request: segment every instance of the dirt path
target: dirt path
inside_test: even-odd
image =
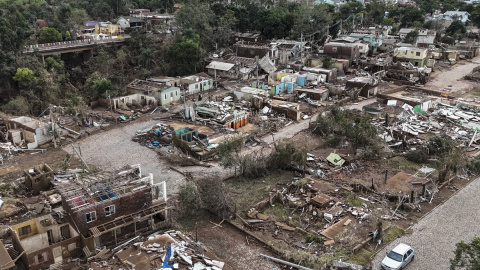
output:
[[[131,122],[103,132],[98,133],[78,141],[81,147],[82,154],[87,163],[98,166],[104,170],[115,170],[129,164],[141,164],[143,174],[152,173],[156,181],[167,181],[167,194],[172,194],[177,193],[179,186],[185,183],[185,179],[183,175],[173,170],[169,169],[171,165],[159,158],[158,154],[154,151],[143,146],[138,143],[131,140],[137,130],[148,128],[160,122],[152,119],[146,120],[138,119],[137,121]],[[214,175],[220,179],[228,178],[234,174],[234,170],[226,170],[216,163],[213,163],[211,168],[201,167],[188,167],[178,168],[182,171],[191,173],[195,177],[199,177],[207,175]],[[275,140],[279,140],[283,138],[291,138],[308,127],[310,118],[290,125],[277,132],[274,136]],[[267,144],[272,144],[274,139],[271,135],[267,135],[263,139]],[[262,147],[246,148],[246,152],[262,150]],[[72,146],[67,146],[63,149],[72,154]]]
[[[455,93],[469,88],[476,83],[466,80],[461,79],[469,73],[476,67],[480,64],[480,55],[468,61],[463,61],[457,64],[452,69],[445,71],[436,71],[437,75],[432,78],[432,81],[426,82],[425,87],[429,89],[440,90],[449,93]]]
[[[399,243],[405,243],[411,245],[415,250],[416,254],[415,259],[406,269],[420,269],[424,270],[449,269],[450,264],[449,259],[454,257],[455,244],[461,241],[470,242],[473,238],[478,236],[478,206],[480,203],[480,196],[476,195],[480,192],[480,178],[477,178],[443,204],[439,206],[412,227],[414,233],[402,237],[395,240],[377,253],[373,260],[373,269],[380,269],[381,260],[385,257],[385,253],[390,250]]]

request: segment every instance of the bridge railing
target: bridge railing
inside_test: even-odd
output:
[[[27,52],[33,52],[37,48],[40,50],[59,48],[57,49],[65,48],[69,48],[87,45],[91,44],[93,45],[98,44],[102,44],[114,42],[121,42],[130,37],[131,36],[122,36],[120,39],[116,36],[110,36],[97,39],[88,39],[76,40],[60,42],[51,43],[35,44],[26,46],[25,48]]]

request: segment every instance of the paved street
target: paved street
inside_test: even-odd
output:
[[[373,261],[373,269],[380,269],[380,264],[386,253],[399,243],[405,243],[410,245],[415,249],[416,255],[414,261],[405,269],[410,270],[418,269],[423,270],[449,269],[449,259],[452,258],[456,243],[462,240],[466,242],[470,241],[476,236],[480,236],[480,227],[478,226],[480,218],[479,214],[480,196],[478,196],[480,189],[480,178],[477,178],[453,196],[446,202],[435,209],[418,223],[413,228],[413,233],[397,239],[388,245],[385,249],[380,251],[375,257]]]

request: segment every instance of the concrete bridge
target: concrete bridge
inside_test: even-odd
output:
[[[77,40],[51,43],[30,45],[25,47],[24,53],[33,53],[36,49],[42,55],[42,59],[44,62],[44,57],[49,55],[66,53],[77,52],[83,52],[84,60],[88,60],[93,54],[93,48],[98,45],[105,45],[109,46],[116,43],[123,43],[131,37],[128,34],[119,38],[116,36],[105,37],[97,40],[91,39]]]

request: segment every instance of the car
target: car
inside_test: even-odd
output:
[[[407,265],[414,259],[415,253],[414,249],[408,245],[402,243],[397,245],[394,249],[387,253],[386,257],[382,260],[381,265],[382,269],[389,270],[396,270],[403,269]]]

